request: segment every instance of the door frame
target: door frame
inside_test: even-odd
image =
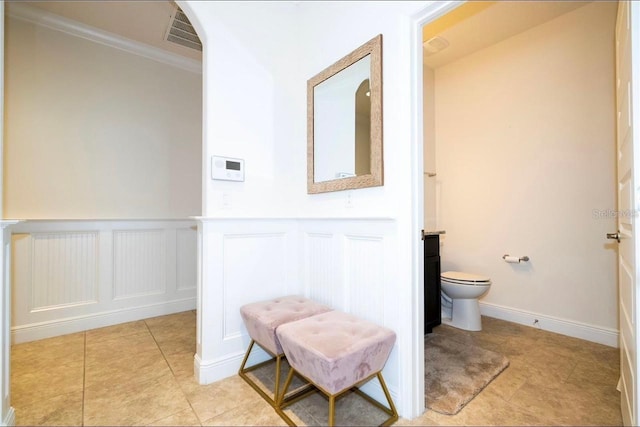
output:
[[[465,3],[467,0],[448,0],[450,1],[433,2],[421,10],[410,16],[410,77],[411,145],[412,161],[411,168],[412,174],[411,179],[412,191],[411,202],[412,206],[411,221],[413,234],[411,238],[412,246],[412,283],[411,296],[412,306],[411,365],[407,371],[402,373],[402,378],[411,379],[410,383],[411,389],[409,395],[411,399],[408,406],[411,410],[409,416],[413,418],[420,416],[425,410],[424,351],[424,270],[423,262],[424,249],[420,234],[420,230],[424,228],[424,171],[423,148],[424,141],[423,132],[423,50],[422,27],[426,24],[439,18]]]
[[[632,143],[633,155],[634,195],[636,207],[640,205],[638,190],[640,182],[640,84],[640,4],[634,1],[629,1],[631,57],[631,99],[633,138]],[[635,338],[634,347],[635,359],[634,386],[635,390],[633,403],[634,407],[632,424],[636,426],[639,421],[638,416],[640,409],[640,379],[638,373],[640,350],[638,323],[640,319],[640,288],[640,250],[638,250],[638,242],[640,242],[640,221],[638,221],[638,211],[634,217],[635,263],[635,287],[633,307],[635,308]]]
[[[4,145],[4,66],[5,16],[5,3],[3,0],[0,5],[0,219],[0,285],[2,289],[0,293],[0,419],[1,425],[14,425],[16,420],[14,408],[10,404],[10,350],[11,334],[10,330],[11,320],[11,295],[10,272],[10,260],[8,256],[10,237],[10,232],[7,227],[16,222],[4,220],[3,201],[3,191],[4,183],[3,179]]]
[[[622,324],[625,313],[622,298],[618,301],[619,333],[620,380],[619,384],[621,395],[620,406],[623,424],[628,425],[637,425],[640,408],[640,380],[638,376],[640,341],[638,326],[640,319],[640,251],[638,247],[640,240],[640,223],[638,219],[638,207],[640,203],[638,191],[640,184],[640,89],[638,83],[640,79],[640,4],[633,1],[625,1],[627,8],[627,18],[629,27],[628,38],[630,61],[630,70],[629,81],[631,85],[631,89],[628,95],[628,105],[631,110],[630,118],[631,146],[630,165],[632,187],[631,191],[632,197],[630,208],[633,213],[630,217],[632,225],[631,236],[633,240],[633,266],[632,301],[630,309],[632,336],[628,337],[630,341],[625,348],[621,345],[625,342],[624,329]],[[625,384],[623,370],[625,366],[624,359],[630,359],[631,379],[632,384]],[[623,411],[626,388],[631,388],[631,398],[629,411]],[[617,31],[620,24],[620,7],[624,4],[621,0],[618,4],[618,12],[616,20],[616,44],[618,43]],[[624,211],[618,218],[618,235],[620,239],[620,222],[623,217]],[[621,210],[620,191],[618,187],[618,199],[617,208]],[[619,66],[618,48],[617,44],[616,49],[616,66]],[[623,297],[620,291],[620,272],[618,278],[619,299]],[[620,150],[619,134],[616,138],[617,151]],[[619,122],[625,116],[617,118],[615,127],[619,128]],[[621,254],[618,258],[619,270],[621,263]],[[619,78],[619,70],[616,68],[616,78]],[[618,109],[618,99],[616,99],[616,112]],[[616,179],[619,188],[619,175]]]

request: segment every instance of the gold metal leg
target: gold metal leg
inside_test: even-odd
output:
[[[274,397],[274,401],[278,401],[279,391],[280,382],[281,368],[281,362],[283,355],[277,355],[276,358],[276,373],[275,378]]]
[[[335,401],[350,391],[354,392],[390,416],[390,417],[381,424],[381,426],[389,426],[398,420],[398,414],[381,372],[373,374],[352,387],[344,390],[336,394],[332,394],[318,386],[313,384],[308,378],[296,371],[291,367],[282,391],[278,397],[275,408],[280,417],[290,426],[296,425],[284,412],[284,408],[306,397],[313,392],[318,391],[328,397],[329,403],[329,407],[328,426],[335,426]],[[362,391],[358,387],[373,379],[373,377],[377,377],[382,388],[388,403],[388,408]],[[303,392],[297,392],[293,395],[284,399],[294,375],[296,375],[308,381],[313,387],[311,390],[303,390]]]
[[[281,394],[277,396],[277,407],[281,407],[283,403],[284,397],[292,381],[295,371],[293,368],[290,368],[289,372],[286,379],[283,389]]]
[[[256,342],[252,339],[248,348],[247,352],[246,352],[239,370],[239,374],[244,372],[244,369],[249,356],[253,347],[255,343]]]
[[[330,395],[329,398],[329,414],[328,425],[329,427],[333,427],[334,426],[335,416],[335,395]]]
[[[280,417],[290,426],[296,426],[296,424],[284,413],[283,409],[286,405],[291,403],[290,401],[284,402],[284,398],[292,381],[295,372],[293,368],[291,367],[288,374],[282,391],[276,398],[275,410]]]
[[[252,339],[239,370],[238,375],[242,378],[272,406],[276,408],[276,401],[278,397],[279,391],[281,367],[281,362],[284,357],[284,354],[274,355],[272,359],[259,363],[246,369],[246,364],[250,354],[255,344],[260,345]],[[274,395],[270,396],[252,379],[246,374],[265,365],[274,361],[276,362],[276,374],[274,390]]]
[[[293,404],[314,393],[317,391],[317,387],[306,378],[301,375],[292,367],[287,377],[284,388],[280,395],[276,404],[276,408],[281,410],[288,406]],[[301,378],[308,382],[307,383],[291,392],[288,397],[287,394],[294,375],[297,375]]]
[[[377,372],[377,377],[382,387],[384,393],[389,405],[389,409],[391,410],[391,417],[381,425],[390,425],[394,423],[394,422],[398,420],[398,414],[395,406],[392,400],[391,396],[384,380],[381,372]]]

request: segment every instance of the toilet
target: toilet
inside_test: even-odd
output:
[[[452,300],[451,320],[443,317],[441,322],[460,329],[471,331],[482,331],[481,318],[478,299],[488,291],[491,285],[491,281],[488,277],[456,271],[448,271],[441,274],[441,284],[442,292]]]

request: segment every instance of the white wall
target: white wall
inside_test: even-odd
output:
[[[6,109],[4,160],[4,218],[176,218],[201,214],[201,158],[202,76],[78,37],[9,17],[7,21],[6,46]]]
[[[384,186],[367,189],[311,195],[306,195],[305,183],[296,178],[291,182],[296,197],[303,196],[298,205],[304,214],[343,215],[376,215],[396,217],[401,212],[405,212],[409,205],[410,184],[409,101],[409,91],[408,48],[410,36],[404,25],[410,14],[424,7],[427,2],[307,2],[302,5],[302,33],[303,53],[300,63],[302,75],[300,84],[378,34],[383,34],[383,121]],[[304,158],[304,145],[296,143],[293,154],[300,159],[297,173],[306,172]],[[347,209],[345,203],[350,193],[351,203]],[[326,27],[333,27],[334,31],[327,32]],[[305,116],[299,118],[305,124]],[[300,105],[297,112],[304,111]]]
[[[288,189],[289,173],[298,167],[297,163],[306,161],[306,154],[300,159],[291,156],[289,148],[300,140],[306,148],[305,121],[306,114],[299,120],[291,114],[296,101],[305,105],[306,86],[297,87],[299,80],[298,59],[299,39],[295,35],[297,31],[296,5],[290,2],[276,2],[265,4],[250,2],[186,2],[180,4],[189,15],[204,45],[203,60],[204,112],[204,169],[203,216],[234,217],[290,214],[292,207]],[[210,159],[213,154],[245,159],[245,182],[236,182],[214,181],[210,179]]]
[[[301,8],[303,13],[302,28],[304,47],[301,63],[302,79],[307,79],[378,34],[382,34],[383,94],[383,136],[384,186],[354,191],[338,192],[304,196],[303,167],[293,182],[296,194],[303,194],[300,204],[304,213],[321,217],[337,216],[386,217],[393,219],[393,226],[385,238],[391,243],[382,261],[393,279],[379,284],[387,291],[391,288],[396,297],[384,298],[380,306],[373,305],[368,308],[370,316],[394,330],[398,335],[396,346],[385,369],[385,376],[389,378],[390,387],[397,391],[394,397],[402,415],[409,417],[416,415],[417,404],[411,400],[418,396],[420,387],[414,362],[419,358],[414,346],[422,346],[412,333],[419,317],[414,302],[421,301],[421,294],[414,295],[416,278],[412,276],[414,265],[412,243],[419,241],[420,225],[412,224],[412,192],[423,190],[412,187],[412,173],[415,162],[421,167],[422,151],[414,153],[412,144],[411,89],[412,82],[410,49],[411,43],[410,16],[426,6],[427,2],[305,2]],[[355,269],[375,265],[374,259],[353,260]],[[362,293],[366,295],[366,283],[356,282]],[[295,146],[296,153],[304,153],[304,146],[300,144]],[[327,225],[337,230],[338,224]]]
[[[273,244],[273,254],[291,257],[303,247],[290,230],[301,226],[311,217],[323,224],[328,241],[344,246],[347,236],[364,236],[364,245],[371,236],[361,230],[370,226],[374,242],[381,239],[376,221],[390,222],[383,232],[383,246],[372,245],[376,259],[381,261],[386,280],[368,283],[357,274],[350,291],[354,295],[387,295],[380,304],[341,307],[363,313],[395,330],[399,338],[385,371],[401,415],[417,415],[425,403],[414,397],[413,354],[421,348],[411,336],[414,326],[420,324],[411,305],[421,297],[414,295],[412,242],[419,240],[419,228],[412,225],[412,167],[423,156],[412,151],[411,100],[410,15],[427,4],[422,2],[289,2],[285,3],[201,2],[180,2],[204,41],[205,133],[205,159],[214,154],[245,158],[246,172],[244,183],[229,183],[207,180],[205,190],[206,205],[200,227],[199,271],[201,287],[198,326],[198,354],[196,358],[196,372],[202,382],[209,382],[235,373],[241,361],[243,347],[237,343],[246,338],[242,329],[224,330],[229,324],[223,313],[237,313],[241,304],[283,292],[299,290],[311,296],[320,291],[333,301],[342,301],[344,287],[319,288],[324,281],[311,282],[300,256],[282,261],[295,270],[295,283],[284,281],[279,262],[254,280],[249,276],[238,285],[245,291],[236,299],[223,303],[217,297],[228,286],[218,264],[224,259],[234,260],[226,268],[254,269],[261,265],[260,257],[236,250],[227,258],[225,235],[248,234],[246,244]],[[383,187],[315,195],[306,194],[306,80],[380,33],[383,37],[384,146],[385,183]],[[340,255],[329,249],[313,269],[330,272],[334,265],[331,257]],[[366,272],[372,260],[363,255],[349,260],[354,271]],[[238,226],[236,218],[248,218],[247,226]],[[378,247],[385,247],[384,256],[379,258]]]
[[[591,339],[609,335],[611,345],[615,345],[617,328],[616,246],[605,239],[605,234],[617,228],[614,216],[600,217],[594,210],[616,209],[615,164],[614,33],[616,3],[595,2],[436,70],[436,130],[438,179],[441,183],[442,226],[447,232],[442,253],[442,270],[459,270],[487,275],[492,279],[492,288],[482,300],[493,315],[527,313],[541,316],[541,322],[568,322],[577,328],[593,329]],[[518,265],[505,263],[501,257],[505,254],[530,257],[531,262]]]
[[[424,6],[426,2],[280,2],[261,5],[247,2],[184,2],[185,10],[190,11],[205,45],[204,60],[206,157],[221,155],[245,158],[245,183],[234,183],[206,180],[204,216],[233,217],[253,215],[286,216],[296,215],[361,216],[379,215],[394,216],[410,203],[406,195],[410,190],[410,172],[405,162],[410,156],[408,117],[409,80],[406,20],[410,14]],[[377,188],[313,195],[306,192],[306,161],[306,84],[307,80],[379,33],[383,33],[384,129],[385,186]],[[327,33],[325,24],[342,30]],[[353,203],[347,208],[346,201],[349,192]],[[210,168],[209,160],[205,160],[206,167]],[[397,166],[399,174],[392,173]]]

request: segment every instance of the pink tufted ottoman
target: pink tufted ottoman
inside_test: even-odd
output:
[[[284,355],[281,345],[276,335],[276,330],[280,325],[318,314],[328,312],[331,308],[300,296],[287,296],[270,300],[248,304],[240,307],[240,313],[249,334],[252,339],[239,370],[239,375],[274,407],[279,393],[281,360]],[[260,367],[265,363],[269,363],[273,359],[245,369],[248,358],[255,343],[256,343],[275,358],[276,364],[276,372],[274,392],[274,397],[268,395],[246,374]]]
[[[277,410],[280,416],[289,424],[294,424],[281,410],[293,402],[283,399],[295,372],[314,385],[329,398],[329,425],[333,426],[335,417],[335,399],[347,391],[352,389],[386,412],[391,417],[382,425],[389,425],[399,418],[381,373],[397,337],[393,331],[349,314],[337,311],[331,311],[301,320],[281,325],[276,332],[288,361],[292,368],[285,383],[283,392],[278,398]],[[378,378],[389,404],[388,409],[356,388],[374,377]]]

